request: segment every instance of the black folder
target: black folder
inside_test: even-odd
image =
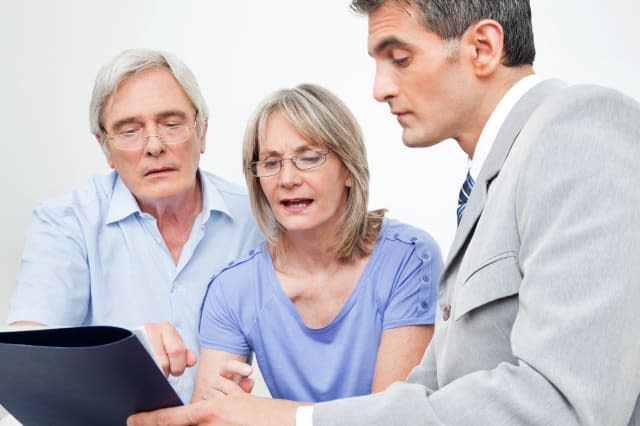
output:
[[[141,342],[131,330],[107,326],[89,326],[85,327],[57,328],[0,332],[0,404],[25,426],[54,425],[77,426],[98,425],[125,425],[127,416],[138,412],[181,405],[181,401]]]

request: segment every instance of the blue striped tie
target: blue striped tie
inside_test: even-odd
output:
[[[458,225],[460,224],[465,207],[468,200],[470,196],[474,183],[474,181],[470,174],[470,171],[468,171],[467,176],[463,184],[459,194],[458,204],[457,211],[457,221]]]

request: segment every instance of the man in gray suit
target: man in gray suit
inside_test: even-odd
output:
[[[640,104],[612,90],[593,86],[567,86],[556,80],[543,81],[533,73],[534,49],[529,1],[521,0],[380,0],[353,0],[351,7],[369,16],[369,52],[376,62],[375,98],[387,103],[403,129],[403,142],[410,147],[430,146],[452,137],[471,158],[468,177],[460,194],[459,225],[439,287],[439,312],[435,334],[422,362],[407,379],[376,395],[335,401],[297,409],[297,403],[257,399],[237,391],[220,400],[135,417],[135,424],[188,424],[295,424],[330,425],[529,425],[613,425],[640,424],[640,240]]]

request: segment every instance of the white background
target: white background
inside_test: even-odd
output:
[[[32,209],[44,199],[67,192],[93,174],[102,174],[108,170],[100,149],[88,130],[88,105],[94,77],[101,64],[128,47],[147,47],[171,51],[187,63],[196,75],[210,107],[208,149],[201,162],[204,168],[241,183],[240,159],[241,138],[247,118],[260,99],[273,90],[306,82],[320,83],[339,95],[356,114],[365,132],[371,171],[371,208],[389,207],[390,215],[430,231],[446,254],[455,231],[455,208],[458,188],[466,172],[466,158],[454,143],[449,141],[431,149],[408,149],[400,141],[400,128],[385,106],[372,100],[373,63],[366,53],[367,20],[349,11],[347,0],[158,1],[154,0],[0,0],[0,136],[2,149],[0,173],[2,207],[0,213],[0,322],[4,322],[10,294],[15,284],[24,237]],[[571,82],[594,82],[615,87],[640,99],[640,83],[637,78],[639,6],[635,0],[531,0],[538,56],[535,67],[539,74],[559,77]]]

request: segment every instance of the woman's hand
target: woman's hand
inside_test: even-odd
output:
[[[200,355],[200,364],[197,375],[192,401],[205,400],[209,400],[238,392],[245,393],[251,393],[255,382],[249,377],[253,372],[252,367],[246,363],[247,357],[244,355],[240,355],[212,349],[202,348]]]

